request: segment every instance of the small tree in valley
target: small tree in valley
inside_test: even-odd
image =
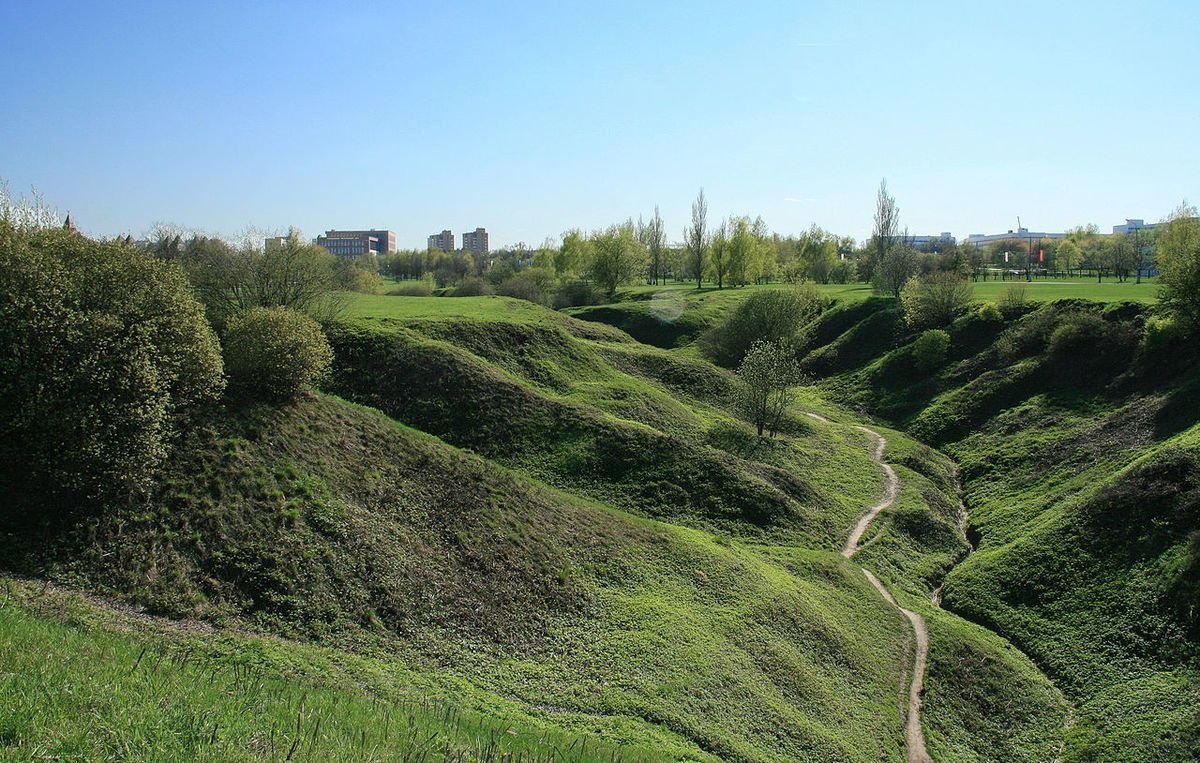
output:
[[[742,408],[755,424],[758,435],[762,436],[765,430],[773,437],[788,407],[794,398],[794,387],[801,382],[801,373],[797,361],[783,342],[756,341],[748,350],[738,370],[738,375],[742,383]]]

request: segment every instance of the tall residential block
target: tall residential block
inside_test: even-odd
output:
[[[471,232],[464,232],[462,238],[462,247],[464,251],[470,252],[477,256],[481,257],[487,254],[489,250],[489,241],[488,234],[485,228],[480,227]]]
[[[455,237],[452,231],[448,230],[444,230],[439,234],[433,234],[428,237],[428,249],[446,252],[451,252],[455,251]]]

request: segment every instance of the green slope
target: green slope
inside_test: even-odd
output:
[[[894,308],[883,302],[840,307],[823,316],[800,343],[808,369],[825,377],[822,385],[831,396],[883,415],[917,437],[944,450],[959,462],[970,516],[969,532],[979,548],[949,574],[944,590],[945,606],[1006,636],[1029,654],[1080,706],[1065,757],[1070,760],[1191,760],[1200,755],[1199,618],[1195,605],[1200,577],[1200,517],[1197,513],[1197,459],[1200,431],[1193,387],[1198,365],[1194,347],[1174,346],[1156,352],[1140,344],[1146,312],[1136,305],[1064,302],[1028,307],[997,322],[970,313],[951,326],[952,344],[948,361],[936,374],[917,373],[908,351],[911,339]]]

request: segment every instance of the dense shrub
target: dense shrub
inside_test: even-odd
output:
[[[1177,321],[1171,318],[1155,317],[1147,321],[1142,342],[1143,350],[1152,357],[1158,357],[1181,345],[1185,338],[1187,333]]]
[[[17,511],[24,497],[59,506],[127,497],[148,489],[174,434],[201,405],[220,396],[224,384],[218,344],[180,268],[124,243],[102,243],[65,230],[17,228],[6,215],[0,215],[0,416],[0,494],[5,496],[0,512]]]
[[[286,308],[253,308],[229,320],[224,338],[225,363],[233,387],[239,391],[261,399],[279,402],[291,400],[312,387],[328,374],[332,359],[332,350],[318,323],[302,313]]]
[[[992,322],[1000,322],[1003,318],[1002,314],[998,306],[995,302],[987,302],[980,305],[977,312],[980,318],[985,321]]]
[[[554,296],[554,307],[558,309],[569,307],[579,307],[603,304],[606,300],[604,294],[598,289],[590,284],[578,282],[561,285]]]
[[[333,267],[336,285],[342,290],[371,294],[379,293],[383,285],[383,279],[379,276],[373,258],[364,258],[336,257]]]
[[[912,345],[912,354],[914,362],[918,369],[926,372],[934,370],[945,362],[950,343],[950,336],[946,331],[939,329],[931,329],[923,332]]]
[[[770,342],[792,338],[800,328],[820,314],[824,302],[815,287],[808,284],[795,287],[757,291],[741,302],[725,322],[708,331],[701,339],[702,350],[717,363],[728,367],[737,366],[753,343],[760,340]]]
[[[337,258],[322,247],[304,242],[294,229],[283,243],[262,249],[252,246],[235,249],[219,239],[194,237],[183,247],[179,260],[214,325],[220,326],[235,314],[254,307],[287,307],[304,312],[322,321],[333,321],[344,308],[346,300],[339,290],[349,287],[339,281]]]
[[[969,281],[956,274],[945,272],[937,272],[924,276],[910,278],[900,295],[906,323],[915,327],[936,327],[948,325],[972,301],[973,287]]]
[[[1028,302],[1027,287],[1023,284],[1016,284],[1008,287],[1002,294],[998,301],[998,307],[1004,313],[1009,314],[1021,312],[1026,306]]]
[[[432,295],[433,285],[433,279],[431,274],[427,273],[421,278],[410,282],[404,283],[394,288],[388,292],[388,296],[408,296],[427,297]]]
[[[469,277],[464,279],[458,286],[449,293],[449,296],[456,297],[463,297],[484,296],[494,294],[494,291],[488,283],[480,278],[476,277]]]
[[[553,271],[540,268],[529,268],[519,272],[500,283],[496,291],[501,295],[524,300],[547,306],[552,305],[556,279]]]

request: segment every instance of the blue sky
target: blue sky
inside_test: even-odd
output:
[[[486,226],[495,246],[523,240],[532,246],[571,227],[594,228],[661,207],[671,237],[678,238],[698,187],[706,188],[711,216],[758,214],[780,233],[799,232],[811,223],[860,238],[869,234],[875,188],[885,175],[910,232],[993,232],[1016,227],[1016,216],[1035,231],[1093,222],[1105,229],[1129,216],[1157,220],[1182,201],[1200,198],[1200,8],[1195,0],[1139,3],[1077,2],[936,3],[914,2],[646,3],[95,3],[11,2],[0,11],[0,175],[16,194],[34,186],[91,234],[141,233],[160,220],[230,235],[242,229],[390,227],[402,246],[422,247],[427,233]]]

